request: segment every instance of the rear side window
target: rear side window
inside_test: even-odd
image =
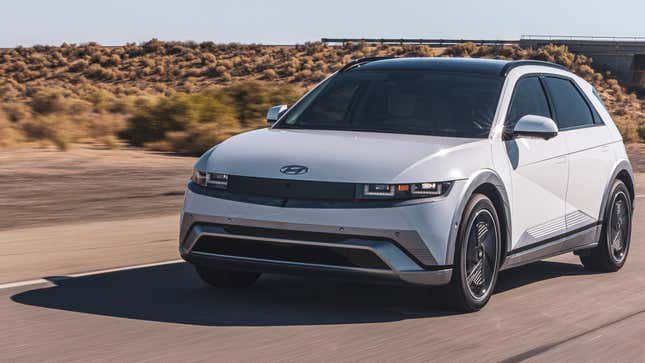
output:
[[[594,117],[589,106],[577,88],[568,80],[559,78],[547,77],[545,79],[554,107],[558,125],[560,129],[566,129],[590,125],[594,124]]]
[[[540,81],[537,77],[530,77],[519,80],[516,85],[506,121],[507,129],[512,130],[519,119],[526,115],[535,115],[548,117],[552,117],[547,99]]]

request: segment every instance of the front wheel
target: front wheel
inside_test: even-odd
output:
[[[453,275],[449,288],[452,296],[452,306],[462,311],[469,312],[477,311],[484,307],[490,298],[496,285],[500,261],[501,237],[499,219],[495,207],[489,198],[481,194],[475,194],[470,200],[464,212],[458,236]]]
[[[203,281],[215,287],[228,288],[243,288],[248,287],[255,283],[262,273],[240,271],[218,270],[220,269],[207,268],[199,266],[194,266],[198,274]]]
[[[607,205],[599,243],[597,247],[588,251],[580,251],[580,260],[586,269],[607,272],[613,272],[617,271],[623,267],[626,261],[629,250],[631,235],[632,205],[629,191],[622,181],[616,180],[612,187]]]

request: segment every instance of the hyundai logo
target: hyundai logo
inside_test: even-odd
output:
[[[281,173],[291,175],[299,175],[307,173],[309,169],[305,166],[297,165],[286,165],[288,166],[283,166],[280,170]]]

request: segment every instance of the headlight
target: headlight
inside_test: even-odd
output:
[[[219,173],[211,173],[195,169],[193,172],[191,179],[192,182],[201,186],[208,187],[213,187],[223,189],[227,188],[228,184],[228,175]]]
[[[191,179],[192,182],[201,186],[207,186],[208,184],[208,178],[209,176],[207,172],[201,171],[194,169],[193,172]]]
[[[361,199],[404,199],[445,196],[450,190],[453,182],[425,182],[423,183],[401,184],[359,184],[357,191],[357,197]]]

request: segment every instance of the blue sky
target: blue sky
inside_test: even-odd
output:
[[[610,36],[645,36],[645,29],[642,25],[645,12],[645,0],[596,1],[592,0],[552,0],[526,1],[521,0],[437,1],[328,0],[318,1],[275,0],[271,1],[247,0],[100,0],[0,0],[0,47],[11,47],[17,45],[76,43],[95,41],[105,45],[117,45],[129,42],[139,42],[155,38],[163,40],[183,40],[277,44],[290,44],[318,40],[322,37],[368,37],[517,38],[523,34],[552,34]]]

